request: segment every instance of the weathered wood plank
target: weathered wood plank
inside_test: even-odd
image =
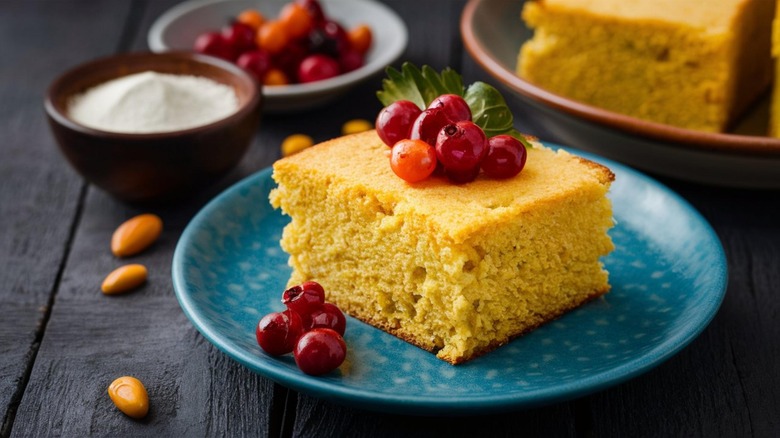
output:
[[[124,220],[147,209],[117,202],[98,189],[89,189],[45,335],[12,431],[13,436],[112,436],[137,435],[152,436],[267,435],[276,425],[270,414],[280,418],[284,408],[274,405],[274,384],[240,366],[204,340],[184,316],[172,291],[170,269],[173,251],[181,231],[203,204],[227,185],[248,173],[252,169],[241,167],[218,186],[185,203],[151,210],[164,218],[165,230],[159,241],[146,252],[128,260],[145,264],[150,270],[149,282],[138,291],[124,296],[106,297],[99,292],[99,286],[106,274],[123,262],[110,255],[108,244],[114,228]],[[119,14],[109,3],[88,17],[90,21],[109,24],[124,34],[133,50],[146,50],[146,32],[152,21],[176,1],[164,2],[134,2],[130,13]],[[136,375],[146,384],[151,400],[151,411],[143,421],[134,421],[118,412],[107,396],[106,388],[113,379],[125,374]],[[92,39],[106,38],[105,28],[93,29]],[[265,151],[255,153],[262,159]],[[75,13],[84,14],[79,6]]]
[[[72,225],[77,216],[83,184],[82,179],[71,170],[57,150],[45,121],[42,105],[45,91],[54,76],[62,70],[94,56],[111,53],[120,35],[113,21],[94,22],[84,11],[91,10],[122,17],[127,5],[111,5],[95,1],[81,3],[84,10],[75,10],[70,3],[37,1],[33,2],[0,2],[0,37],[3,60],[0,64],[0,126],[3,138],[0,144],[0,266],[0,307],[3,313],[0,319],[0,436],[8,433],[47,316],[50,297],[55,289],[66,252]],[[102,38],[92,38],[92,34],[99,34]]]
[[[573,419],[575,415],[573,403],[561,404],[551,407],[494,415],[447,417],[420,417],[374,413],[357,409],[346,408],[306,397],[300,397],[292,436],[301,437],[342,437],[346,436],[385,437],[459,437],[474,436],[497,437],[536,436],[572,437],[578,435]]]

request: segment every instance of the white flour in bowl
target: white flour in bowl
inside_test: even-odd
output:
[[[69,105],[69,116],[78,123],[100,130],[122,133],[152,133],[167,132],[191,128],[211,123],[228,116],[238,109],[238,99],[232,87],[202,77],[168,74],[147,71],[118,78],[96,86],[73,98]]]

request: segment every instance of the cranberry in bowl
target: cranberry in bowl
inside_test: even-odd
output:
[[[278,68],[286,73],[281,80],[279,75],[263,76],[264,111],[271,113],[290,113],[311,109],[328,103],[342,96],[354,86],[383,71],[403,53],[408,41],[408,32],[405,24],[391,8],[375,0],[288,0],[284,1],[264,0],[191,0],[182,3],[165,12],[153,23],[148,35],[148,45],[153,52],[164,52],[170,50],[203,50],[203,45],[196,46],[196,40],[210,33],[213,40],[231,39],[236,32],[230,29],[244,12],[257,11],[262,19],[241,19],[251,26],[262,21],[267,28],[269,23],[283,21],[291,4],[303,6],[318,5],[325,20],[311,26],[319,31],[325,46],[333,45],[332,39],[343,40],[343,33],[357,34],[362,26],[370,30],[370,44],[363,48],[359,42],[351,45],[365,51],[360,59],[343,54],[344,50],[334,47],[317,48],[318,36],[313,34],[302,37],[274,37],[274,25],[265,36],[260,28],[255,35],[254,45],[266,51],[272,60],[260,59],[265,55],[247,55],[244,59],[217,43],[212,55],[225,57],[251,71],[259,66],[265,74],[267,68],[263,65],[285,56],[295,58],[290,69]],[[333,74],[334,66],[319,55],[329,51],[338,64],[338,74]],[[305,47],[280,43],[279,38],[295,39],[300,42],[305,40]],[[351,37],[361,40],[355,34]],[[308,56],[299,56],[303,52]]]

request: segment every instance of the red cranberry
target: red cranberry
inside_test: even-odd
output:
[[[419,139],[424,141],[432,146],[436,146],[437,138],[441,129],[452,122],[440,108],[431,108],[423,111],[421,113],[414,122],[411,129],[410,134],[410,139]]]
[[[510,178],[520,173],[526,163],[527,154],[525,146],[517,139],[508,135],[498,135],[488,139],[488,152],[481,164],[482,169],[487,177],[498,179]]]
[[[238,54],[254,49],[256,46],[255,42],[256,32],[252,27],[246,24],[237,21],[222,29],[222,34],[227,43],[231,45]]]
[[[292,352],[296,345],[298,339],[304,332],[304,327],[300,316],[294,312],[287,310],[283,312],[274,312],[266,315],[261,319],[256,328],[256,335],[257,341],[261,348],[269,354],[276,356],[286,354]]]
[[[375,124],[380,139],[387,145],[391,147],[400,140],[410,138],[410,132],[413,124],[421,112],[420,108],[412,102],[407,100],[400,100],[392,103],[381,110],[377,117]]]
[[[343,362],[346,356],[346,343],[340,334],[333,330],[328,328],[316,328],[307,332],[300,337],[293,351],[296,363],[303,372],[310,375],[322,375],[338,368]]]
[[[328,56],[321,54],[314,54],[303,59],[300,64],[298,70],[298,78],[300,82],[305,83],[323,80],[337,76],[340,72],[340,66],[336,60]]]
[[[241,55],[236,62],[237,65],[251,72],[261,83],[271,66],[271,57],[266,51],[258,49],[246,52]]]
[[[310,16],[315,26],[319,25],[325,20],[325,16],[321,5],[318,0],[296,0],[296,4],[297,3],[304,7],[304,8]]]
[[[310,322],[306,329],[323,328],[330,328],[337,332],[343,336],[345,332],[346,324],[346,319],[343,313],[335,304],[325,302],[320,309],[316,310],[311,314]]]
[[[298,70],[302,60],[309,55],[307,47],[303,41],[296,40],[290,42],[283,50],[273,56],[273,64],[282,70],[289,78],[297,78]]]
[[[454,183],[458,184],[462,184],[474,181],[477,177],[481,168],[478,166],[471,169],[463,170],[461,171],[448,169],[444,168],[444,173],[447,178]]]
[[[346,73],[355,70],[359,68],[364,64],[363,55],[356,50],[348,49],[341,53],[338,59],[340,67],[341,72]]]
[[[282,298],[282,302],[286,305],[288,309],[298,314],[307,322],[313,312],[321,308],[325,301],[325,293],[323,288],[319,283],[312,281],[308,281],[298,285],[294,286],[284,291]]]
[[[455,94],[445,94],[438,97],[432,101],[428,108],[441,108],[447,116],[454,122],[468,120],[472,120],[472,114],[469,106],[465,99]]]
[[[321,24],[320,28],[324,31],[325,37],[334,40],[336,44],[336,49],[337,53],[343,52],[349,45],[348,35],[344,28],[337,22],[333,20],[326,20]]]
[[[478,167],[487,152],[487,139],[482,129],[471,121],[461,121],[446,126],[439,132],[436,142],[437,159],[444,165],[445,169],[458,172],[468,171]]]
[[[194,48],[196,52],[214,56],[231,61],[235,59],[236,55],[235,49],[233,47],[224,37],[220,32],[208,32],[198,36],[195,42]]]

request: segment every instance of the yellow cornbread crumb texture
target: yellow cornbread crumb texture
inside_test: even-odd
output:
[[[539,145],[529,150],[526,167],[516,179],[494,181],[481,176],[474,182],[458,186],[436,176],[411,186],[390,171],[385,146],[372,130],[318,145],[274,164],[274,178],[279,185],[271,194],[271,203],[291,217],[280,244],[290,254],[291,284],[313,279],[324,285],[328,299],[348,313],[432,352],[447,362],[459,363],[484,353],[586,301],[608,291],[607,275],[598,260],[614,248],[606,232],[613,224],[610,203],[605,195],[613,176],[606,168],[562,152],[555,152]]]
[[[519,54],[517,72],[519,76],[554,93],[601,108],[652,121],[703,131],[723,131],[767,88],[771,80],[770,45],[771,18],[774,11],[774,0],[538,0],[526,2],[521,16],[535,35],[523,45]]]

